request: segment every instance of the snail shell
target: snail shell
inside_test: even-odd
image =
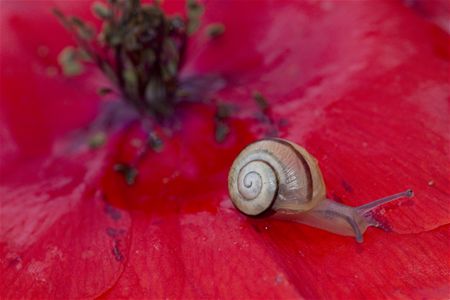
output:
[[[305,149],[284,139],[264,139],[249,145],[241,152],[232,165],[229,175],[229,194],[235,206],[243,213],[249,215],[258,215],[270,209],[275,210],[292,210],[298,212],[308,211],[325,198],[326,190],[323,178],[315,158],[308,153]]]

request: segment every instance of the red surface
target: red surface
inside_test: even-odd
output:
[[[405,2],[409,6],[422,16],[423,16],[440,27],[444,30],[450,33],[450,3],[445,0],[435,0],[431,1],[423,0],[413,0]]]
[[[116,162],[132,158],[137,153],[132,140],[143,135],[137,127],[111,135],[106,146],[96,150],[88,150],[82,138],[73,139],[72,131],[88,123],[95,115],[100,102],[94,91],[102,80],[97,73],[91,72],[77,79],[47,76],[46,68],[55,64],[57,52],[71,39],[47,11],[54,4],[43,2],[1,2],[1,12],[0,185],[0,294],[2,298],[144,298],[284,298],[439,299],[449,297],[449,140],[449,35],[400,3],[376,1],[368,2],[262,2],[221,1],[207,3],[203,22],[224,22],[227,33],[211,42],[200,31],[192,41],[183,75],[219,73],[226,85],[211,97],[239,104],[241,109],[232,122],[232,134],[223,145],[216,144],[213,135],[213,108],[200,105],[185,106],[177,113],[184,126],[172,136],[163,136],[165,146],[163,152],[150,154],[141,165],[137,183],[129,188],[112,168]],[[261,135],[261,129],[252,117],[255,108],[250,96],[254,90],[260,91],[271,103],[274,120],[285,120],[289,124],[281,128],[281,136],[301,144],[319,160],[327,185],[329,197],[351,205],[358,205],[382,196],[412,188],[417,196],[411,200],[389,205],[378,213],[390,226],[392,233],[369,228],[362,246],[350,238],[338,236],[301,225],[268,219],[251,219],[237,213],[227,196],[226,179],[229,166],[241,148]],[[87,3],[61,2],[62,8],[75,14],[88,14]],[[47,45],[50,53],[44,57],[38,55],[37,47]],[[169,11],[178,10],[166,2]]]

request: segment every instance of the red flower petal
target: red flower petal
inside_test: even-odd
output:
[[[101,166],[102,156],[85,155],[71,158],[67,156],[59,159],[36,160],[32,163],[15,163],[17,170],[9,170],[5,179],[2,174],[1,203],[0,219],[1,225],[0,261],[2,276],[0,287],[3,296],[9,298],[45,298],[50,295],[60,298],[78,298],[93,297],[106,290],[117,280],[124,267],[129,244],[128,232],[130,224],[130,219],[128,214],[110,206],[95,186],[95,180]]]
[[[71,42],[70,37],[50,11],[56,4],[40,1],[26,4],[10,2],[2,4],[1,17],[2,34],[1,45],[1,98],[0,103],[3,122],[8,129],[8,133],[13,140],[18,151],[10,154],[31,155],[48,154],[56,137],[60,136],[70,130],[84,126],[88,120],[92,119],[95,113],[98,99],[95,95],[97,85],[100,81],[92,84],[92,78],[86,75],[76,79],[66,78],[58,71],[57,58],[59,51]],[[85,15],[88,7],[66,3],[66,9],[72,9],[74,14],[82,10]]]
[[[227,33],[215,41],[209,41],[199,32],[191,46],[184,75],[219,73],[228,84],[214,97],[241,104],[241,119],[232,121],[232,134],[223,146],[213,142],[213,111],[200,106],[187,107],[181,117],[183,128],[172,137],[164,136],[164,152],[151,154],[143,161],[135,186],[127,186],[112,167],[119,160],[128,161],[137,152],[130,143],[132,137],[140,137],[136,127],[118,137],[96,155],[80,153],[51,158],[50,168],[17,155],[17,149],[34,149],[33,141],[17,120],[40,120],[32,114],[22,116],[17,103],[11,102],[24,93],[46,112],[69,85],[59,90],[48,80],[49,95],[37,92],[37,97],[8,88],[1,106],[9,107],[2,122],[9,128],[0,134],[11,146],[3,157],[17,157],[7,166],[2,166],[2,174],[11,173],[11,178],[2,182],[2,225],[0,230],[2,266],[6,279],[1,287],[1,295],[15,297],[22,293],[27,297],[92,297],[107,291],[105,298],[131,297],[214,298],[293,298],[445,298],[449,292],[448,234],[449,211],[445,201],[449,197],[448,116],[448,35],[399,3],[369,2],[309,3],[305,2],[261,2],[257,8],[251,2],[207,2],[205,21],[224,22]],[[416,194],[414,200],[386,206],[378,213],[394,232],[369,229],[361,246],[350,239],[300,225],[268,219],[251,219],[238,213],[227,198],[226,176],[231,162],[243,146],[254,139],[257,126],[251,118],[251,93],[258,90],[270,101],[275,120],[287,120],[289,125],[280,129],[284,136],[304,146],[319,160],[328,188],[328,197],[353,205],[412,187]],[[77,107],[73,122],[66,122],[67,107],[55,107],[56,122],[43,117],[32,136],[46,136],[44,151],[31,150],[27,154],[49,153],[56,137],[88,119],[95,107],[88,114],[80,103]],[[24,71],[15,77],[2,72],[2,81],[17,86],[23,81]],[[88,259],[88,265],[80,254],[91,248],[98,250],[99,255]],[[120,210],[122,218],[117,221],[104,211]],[[39,83],[41,76],[31,76],[32,83]],[[132,220],[131,235],[127,235],[130,222],[127,209]],[[44,202],[38,196],[41,190],[47,195]],[[80,98],[88,104],[91,98],[80,94]],[[53,125],[59,134],[48,132]],[[98,184],[108,204],[102,200]],[[42,176],[36,173],[42,167]]]
[[[51,14],[49,3],[10,3],[2,4],[1,75],[1,123],[4,127],[0,132],[1,145],[0,162],[1,185],[0,192],[1,205],[0,214],[0,270],[2,277],[0,288],[2,298],[15,299],[19,298],[40,299],[49,297],[66,298],[78,298],[93,297],[103,292],[116,282],[124,267],[129,244],[128,232],[130,224],[129,214],[112,207],[104,200],[96,185],[103,163],[103,154],[74,152],[74,141],[57,139],[70,130],[81,127],[93,117],[96,109],[95,85],[89,84],[88,75],[77,79],[68,79],[55,72],[57,52],[69,41],[67,34]]]

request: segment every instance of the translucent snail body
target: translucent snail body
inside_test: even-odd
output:
[[[249,145],[236,158],[230,170],[228,182],[230,198],[238,210],[247,215],[254,216],[264,213],[270,213],[276,218],[298,222],[345,236],[354,236],[359,243],[363,241],[363,234],[369,226],[380,226],[372,216],[373,210],[383,204],[402,197],[412,197],[412,191],[410,190],[380,199],[358,207],[352,207],[335,202],[326,198],[326,187],[316,159],[300,146],[286,140],[278,139],[265,139]]]

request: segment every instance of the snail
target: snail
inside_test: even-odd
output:
[[[281,219],[297,222],[345,236],[354,236],[359,243],[363,243],[363,234],[369,226],[382,228],[382,224],[376,221],[373,215],[373,211],[380,206],[391,201],[404,197],[412,198],[413,194],[412,190],[407,190],[403,192],[382,198],[357,207],[348,206],[326,198],[326,187],[316,159],[303,148],[292,142],[282,139],[263,139],[247,146],[238,156],[233,163],[229,173],[228,181],[229,195],[234,205],[239,211],[248,216],[269,215]]]

